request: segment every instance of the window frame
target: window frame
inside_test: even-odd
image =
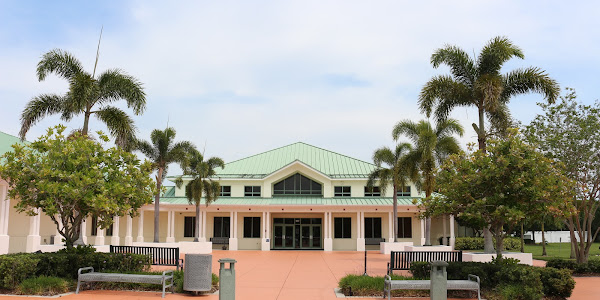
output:
[[[411,186],[409,185],[407,186],[403,186],[401,190],[397,190],[397,196],[400,197],[410,197],[411,195]]]
[[[261,238],[261,217],[244,217],[243,222],[243,238]],[[250,223],[250,227],[248,228],[246,223]]]
[[[334,217],[334,238],[337,239],[351,239],[352,237],[352,218],[350,217]],[[338,234],[338,230],[335,230],[339,227],[337,226],[341,226],[341,231],[339,235]],[[349,228],[344,228],[347,226]]]
[[[184,216],[184,237],[187,238],[191,238],[195,237],[196,223],[195,221],[196,217],[194,216]],[[189,236],[190,232],[187,231],[190,230],[188,227],[188,220],[191,220],[192,224],[191,225],[191,236],[190,234]]]
[[[412,217],[398,217],[398,230],[396,234],[396,238],[401,239],[407,239],[412,238],[413,233],[412,226]],[[406,235],[407,231],[408,229],[408,236]],[[399,234],[402,233],[402,236]]]
[[[231,187],[230,185],[226,186],[222,185],[220,187],[220,192],[219,196],[222,197],[231,197]],[[224,191],[224,189],[228,189],[228,191]]]
[[[334,186],[334,197],[351,197],[351,186]],[[340,191],[338,193],[338,187]],[[345,190],[347,187],[347,193]]]
[[[380,217],[366,217],[364,218],[365,226],[365,238],[381,238],[383,237],[382,226],[382,218]],[[378,222],[375,222],[376,218],[378,220],[379,230],[379,236],[377,236],[376,224],[374,224]],[[372,222],[371,223],[370,228],[371,226],[371,230],[367,230],[368,228],[368,221]]]
[[[381,190],[379,186],[373,186],[373,188],[372,193],[366,185],[364,188],[364,196],[367,197],[381,197]]]
[[[244,186],[244,197],[261,197],[261,186]],[[250,190],[248,193],[247,188],[250,188]]]
[[[230,238],[231,221],[229,216],[216,216],[214,217],[213,218],[213,237],[226,238]],[[218,237],[217,232],[217,220],[220,220],[220,229],[221,233]],[[226,228],[225,224],[225,220],[228,220],[228,228]]]
[[[320,183],[300,173],[294,173],[294,174],[283,179],[277,182],[273,183],[273,187],[272,191],[274,196],[305,196],[318,197],[323,195],[323,184]],[[288,184],[292,186],[288,187]],[[306,183],[308,187],[305,186]],[[280,187],[276,186],[280,185]],[[318,188],[314,187],[318,186]]]

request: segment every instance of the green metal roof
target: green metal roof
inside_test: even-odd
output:
[[[361,197],[353,198],[337,197],[331,198],[309,197],[282,197],[264,198],[242,197],[220,197],[210,205],[224,205],[247,206],[289,205],[317,205],[340,206],[356,205],[375,206],[389,206],[393,205],[393,198],[381,197]],[[161,203],[170,204],[188,205],[188,201],[186,197],[161,197]],[[402,197],[398,197],[398,205],[413,205],[413,199],[419,200],[421,198]],[[205,205],[204,198],[200,204]]]
[[[226,178],[263,178],[297,161],[301,162],[322,173],[332,178],[366,178],[377,167],[373,164],[320,148],[305,143],[299,142],[231,162],[226,164],[224,169],[216,169],[217,177]]]
[[[22,144],[23,142],[18,137],[10,135],[0,131],[0,156],[7,152],[14,150],[11,146],[17,143]]]

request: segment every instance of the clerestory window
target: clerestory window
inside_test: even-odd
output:
[[[279,182],[275,183],[273,191],[274,195],[293,195],[318,196],[322,196],[322,185],[317,182],[310,179],[298,173],[297,173]]]

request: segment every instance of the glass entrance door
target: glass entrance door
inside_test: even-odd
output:
[[[322,249],[321,231],[322,227],[320,218],[275,218],[273,227],[273,249]]]

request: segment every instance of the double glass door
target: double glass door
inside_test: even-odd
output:
[[[320,218],[274,218],[273,243],[273,249],[322,249],[321,231],[322,227]]]

